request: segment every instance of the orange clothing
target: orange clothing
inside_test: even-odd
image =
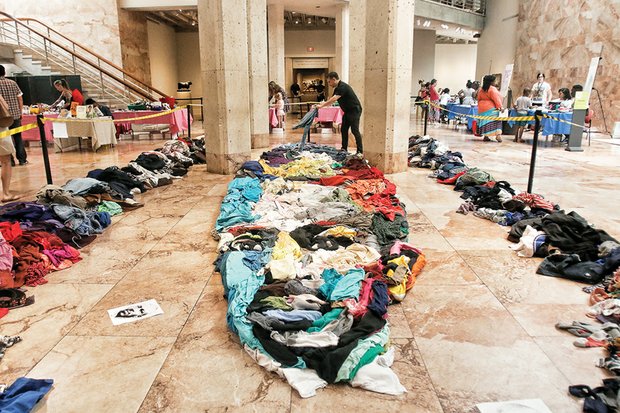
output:
[[[500,109],[502,106],[502,97],[499,92],[494,86],[490,86],[488,91],[485,92],[483,89],[479,89],[477,97],[478,101],[478,113],[481,114],[491,109],[495,108]]]

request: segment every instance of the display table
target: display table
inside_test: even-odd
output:
[[[22,132],[22,140],[27,141],[40,141],[40,136],[39,129],[35,128],[24,132]],[[47,142],[53,142],[52,122],[44,122],[44,128]],[[33,123],[37,124],[37,115],[23,115],[22,120],[22,125],[25,125]],[[43,115],[48,118],[58,118],[58,113],[47,113]]]
[[[109,118],[98,118],[91,120],[72,120],[64,122],[53,122],[54,137],[55,147],[57,152],[73,149],[75,147],[81,147],[81,140],[85,137],[91,137],[91,148],[96,152],[102,145],[115,145],[117,142],[115,132],[114,122]]]
[[[329,107],[319,108],[318,113],[316,120],[319,122],[330,122],[334,125],[341,124],[344,113],[341,108],[336,106]]]
[[[472,108],[476,108],[476,106],[456,104],[457,103],[448,103],[445,108],[449,111],[447,115],[449,120],[455,119],[458,115],[466,115],[471,114]],[[477,108],[476,111],[477,113]]]
[[[113,119],[122,121],[115,123],[121,124],[128,130],[132,129],[131,124],[166,124],[170,125],[170,133],[174,136],[180,132],[188,129],[187,118],[187,108],[185,108],[174,112],[162,113],[162,111],[151,111],[147,110],[141,111],[116,111],[112,112]],[[155,114],[161,114],[161,116],[147,119],[135,120],[127,120],[125,123],[121,120],[151,115]]]
[[[541,135],[546,136],[553,135],[570,134],[571,126],[570,124],[562,122],[552,119],[543,117],[541,120]],[[572,121],[573,112],[561,112],[555,111],[553,112],[549,112],[543,113],[555,118],[569,122]],[[510,117],[514,117],[519,116],[514,109],[510,111]],[[528,110],[528,116],[534,116],[536,110]],[[532,125],[536,123],[534,120],[527,122]],[[509,125],[512,126],[515,122],[509,121]]]

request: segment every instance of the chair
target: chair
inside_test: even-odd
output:
[[[592,108],[588,108],[585,118],[584,123],[584,127],[586,130],[588,141],[588,146],[592,145],[591,144],[591,134],[592,120],[594,116],[594,112]]]

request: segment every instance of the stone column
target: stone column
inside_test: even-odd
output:
[[[269,146],[269,133],[268,104],[267,100],[268,94],[268,89],[267,32],[266,0],[246,0],[247,8],[248,51],[249,67],[249,80],[251,148],[261,148]]]
[[[204,131],[206,136],[207,170],[214,173],[229,174],[236,172],[240,164],[251,158],[250,131],[249,81],[247,13],[246,0],[200,0],[198,4],[200,47],[203,84],[203,95],[209,97],[205,101]]]
[[[362,0],[351,0],[349,10],[349,20],[350,24],[349,37],[349,58],[350,62],[349,67],[348,82],[355,92],[364,108],[365,74],[365,54],[366,32],[365,28],[366,12],[366,2]],[[363,131],[363,122],[360,126],[360,130]]]
[[[346,3],[340,6],[339,13],[336,15],[335,40],[336,45],[335,50],[335,70],[339,75],[340,78],[346,82],[349,82],[348,73],[349,75],[349,38],[350,26],[349,5]]]
[[[371,163],[387,173],[401,172],[407,170],[407,157],[410,115],[410,100],[413,38],[412,24],[414,17],[414,0],[366,0],[365,23],[362,27],[366,31],[365,40],[365,79],[364,104],[362,118],[364,125],[364,154]],[[350,3],[350,8],[358,7],[361,2],[357,0]]]
[[[274,81],[286,90],[285,79],[284,26],[284,7],[282,3],[268,4],[268,35],[269,57],[269,80]]]

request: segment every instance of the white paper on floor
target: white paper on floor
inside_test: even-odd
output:
[[[541,399],[529,399],[525,400],[521,400],[498,402],[483,403],[476,405],[480,413],[552,413],[550,409],[545,404]]]
[[[113,324],[114,325],[119,325],[136,321],[142,319],[148,318],[157,315],[163,314],[163,311],[157,302],[153,299],[142,302],[128,305],[107,310]]]

